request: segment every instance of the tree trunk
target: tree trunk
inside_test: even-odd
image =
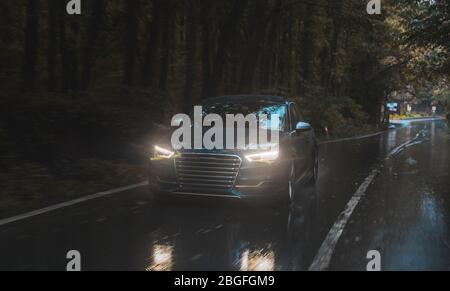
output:
[[[207,98],[209,93],[209,84],[211,77],[211,60],[212,56],[211,52],[213,51],[211,44],[211,29],[212,22],[209,16],[208,12],[211,7],[211,1],[206,1],[202,2],[203,6],[202,13],[204,16],[202,26],[202,91],[201,95],[202,99]]]
[[[281,15],[281,10],[282,0],[277,0],[275,9],[276,13],[272,17],[270,21],[270,26],[265,42],[262,58],[260,70],[260,85],[265,89],[269,89],[271,82],[270,78],[271,74],[272,56],[274,52],[275,43],[277,40],[277,35],[279,28],[280,21]]]
[[[30,90],[34,89],[35,85],[36,77],[37,55],[38,51],[38,36],[39,18],[38,14],[39,6],[39,0],[28,0],[26,7],[26,23],[25,32],[24,51],[23,68],[22,72],[23,76],[22,81],[23,81],[22,88],[24,90]]]
[[[333,31],[330,44],[330,52],[328,70],[328,74],[326,77],[325,83],[326,85],[334,95],[337,95],[338,93],[336,81],[337,61],[337,57],[341,32],[342,20],[340,16],[342,13],[342,0],[336,0],[336,7],[338,7],[329,13],[338,14],[333,17]]]
[[[224,90],[224,94],[234,94],[239,93],[240,77],[242,60],[244,51],[245,51],[241,44],[244,43],[244,36],[240,33],[236,35],[235,39],[230,46],[229,50],[230,60],[227,66],[227,70],[225,70],[226,76],[223,77],[226,81]]]
[[[124,68],[124,72],[123,81],[124,85],[131,86],[134,84],[134,76],[136,60],[137,46],[138,20],[139,0],[125,0],[125,17],[126,21],[125,36],[125,40],[124,47],[125,45]]]
[[[155,64],[157,63],[158,53],[158,49],[160,38],[160,29],[161,17],[163,16],[162,5],[162,1],[166,0],[152,0],[152,18],[147,24],[147,41],[143,64],[142,69],[142,78],[141,83],[143,87],[149,87],[154,85],[153,79],[152,77],[155,72]]]
[[[184,95],[185,99],[184,102],[185,112],[189,112],[189,110],[192,105],[193,91],[193,87],[196,77],[195,75],[196,71],[197,42],[198,15],[198,4],[197,0],[188,0],[187,5],[187,27],[186,50],[186,63],[185,82]]]
[[[172,21],[174,21],[173,16],[173,4],[172,0],[165,0],[163,4],[163,15],[164,15],[162,23],[162,42],[161,59],[160,74],[159,87],[158,85],[159,90],[165,91],[167,88],[167,83],[168,77],[170,56],[171,46],[171,36],[173,36],[171,32],[172,28]]]
[[[48,83],[47,87],[49,91],[53,91],[55,89],[56,81],[56,68],[55,70],[56,65],[57,45],[57,11],[56,2],[52,0],[48,0],[48,20],[49,32],[47,56],[47,67]]]
[[[59,48],[61,56],[61,88],[63,92],[67,92],[70,88],[69,59],[66,36],[65,18],[66,14],[66,5],[64,1],[60,1],[58,7],[59,11],[58,16],[60,42],[58,43],[60,44]]]
[[[244,53],[243,62],[241,69],[239,88],[239,91],[249,93],[252,89],[253,81],[259,56],[262,49],[261,44],[263,43],[269,21],[266,16],[267,12],[268,4],[267,0],[256,0],[250,8],[249,31],[250,38],[246,49]]]
[[[80,24],[77,18],[71,17],[71,21],[70,25],[71,31],[69,41],[69,48],[70,80],[70,89],[76,92],[79,91],[80,87],[79,61],[79,44],[80,28]]]
[[[303,95],[306,91],[306,87],[310,81],[311,73],[311,59],[314,48],[313,47],[313,36],[312,34],[313,24],[314,4],[310,3],[311,4],[307,4],[306,11],[306,17],[304,26],[304,30],[302,40],[302,48],[301,55],[302,53],[301,62],[301,69],[300,73],[301,79],[299,85],[299,92]]]
[[[92,0],[92,13],[88,29],[88,36],[84,51],[83,58],[83,71],[81,83],[82,89],[86,90],[90,87],[92,80],[92,72],[95,66],[95,49],[97,41],[103,21],[104,9],[104,0]]]
[[[234,34],[236,33],[238,26],[239,20],[244,12],[248,2],[247,0],[235,0],[233,6],[230,13],[227,17],[221,28],[218,39],[216,56],[214,56],[212,76],[207,86],[208,86],[207,95],[212,96],[216,95],[218,88],[222,79],[224,67],[225,67],[226,55],[229,46]]]

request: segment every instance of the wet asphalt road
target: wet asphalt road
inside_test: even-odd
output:
[[[321,145],[319,183],[314,187],[300,186],[296,204],[290,209],[280,209],[264,204],[243,205],[239,203],[221,200],[185,200],[163,204],[154,204],[145,187],[101,198],[16,222],[0,226],[0,270],[66,270],[66,253],[70,250],[80,250],[83,270],[307,270],[313,261],[327,234],[361,183],[377,167],[380,172],[353,213],[334,250],[329,270],[366,270],[368,250],[380,251],[382,270],[450,270],[449,128],[444,121],[424,121],[407,124],[378,136],[368,138]],[[398,145],[414,139],[412,143],[386,161],[388,153]]]

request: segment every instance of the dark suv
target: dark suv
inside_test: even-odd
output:
[[[170,137],[161,140],[154,148],[154,153],[149,165],[149,184],[152,191],[156,196],[175,196],[179,195],[196,196],[224,197],[241,199],[259,197],[271,197],[278,198],[287,203],[292,202],[297,184],[301,181],[308,181],[315,184],[318,173],[318,147],[314,131],[310,124],[303,119],[296,103],[286,98],[274,96],[255,96],[226,96],[208,99],[200,104],[203,108],[203,114],[217,114],[223,116],[227,114],[241,114],[245,115],[252,113],[256,115],[262,112],[276,113],[280,117],[279,130],[279,149],[276,154],[252,150],[173,150],[170,144]]]

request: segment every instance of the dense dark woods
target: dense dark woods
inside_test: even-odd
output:
[[[76,181],[84,181],[83,190],[138,179],[135,168],[126,166],[131,159],[143,160],[139,153],[145,153],[148,140],[155,128],[154,123],[166,123],[171,114],[188,110],[201,99],[221,94],[272,93],[288,95],[298,101],[306,118],[315,125],[320,135],[326,126],[334,136],[351,135],[381,127],[386,120],[382,110],[388,100],[394,99],[427,107],[433,102],[448,107],[449,41],[450,37],[449,2],[444,0],[428,1],[398,0],[382,1],[382,15],[368,15],[365,9],[368,1],[358,0],[91,0],[82,1],[82,15],[67,15],[65,0],[1,0],[0,80],[1,88],[0,148],[3,155],[1,169],[4,181],[18,181],[24,172],[36,172],[21,184],[33,185],[25,192],[17,183],[4,193],[38,193],[44,187],[33,179],[41,180],[46,185],[53,184],[54,191],[70,188],[74,193],[79,189]]]
[[[383,15],[367,15],[365,1],[345,0],[330,1],[260,0],[227,0],[213,1],[191,0],[112,1],[94,0],[83,3],[83,14],[72,16],[65,14],[66,1],[48,0],[3,2],[5,14],[15,23],[3,23],[15,37],[16,53],[23,53],[22,68],[5,66],[3,71],[13,73],[3,77],[2,83],[25,90],[55,90],[66,92],[90,91],[97,84],[121,84],[128,87],[159,90],[179,109],[187,109],[199,99],[221,94],[267,92],[280,92],[292,96],[344,97],[362,106],[373,122],[378,121],[379,108],[390,92],[404,85],[389,80],[386,76],[393,73],[389,68],[381,74],[376,73],[384,69],[383,58],[394,57],[404,68],[410,60],[404,62],[398,48],[411,42],[427,46],[429,41],[436,41],[439,46],[446,48],[448,40],[447,28],[448,6],[444,0],[419,4],[414,1],[383,1]],[[426,8],[438,11],[443,15],[425,15],[427,21],[423,27],[427,36],[397,34],[396,29],[414,31],[414,19],[401,18],[410,13],[426,13]],[[35,87],[36,83],[48,85]]]

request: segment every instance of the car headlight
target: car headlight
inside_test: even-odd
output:
[[[278,159],[279,155],[279,151],[269,151],[271,152],[266,152],[248,155],[247,154],[246,159],[250,162],[272,162]]]
[[[157,146],[155,146],[154,149],[154,158],[159,159],[168,159],[172,158],[175,154],[173,151]]]

